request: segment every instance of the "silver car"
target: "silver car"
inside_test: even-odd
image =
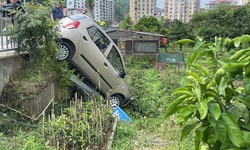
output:
[[[88,17],[84,15],[80,14],[67,17],[60,20],[60,25],[58,28],[62,36],[61,41],[57,44],[60,52],[60,61],[71,61],[78,70],[86,77],[91,81],[94,86],[98,88],[101,93],[104,97],[109,97],[110,106],[113,108],[120,106],[120,107],[127,103],[131,98],[131,93],[126,77],[124,62],[122,55],[120,51],[116,45],[108,35],[93,21]]]

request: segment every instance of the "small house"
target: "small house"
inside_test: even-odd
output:
[[[115,30],[106,32],[116,44],[120,50],[123,56],[128,55],[150,55],[157,56],[160,51],[160,49],[161,39],[165,37],[164,35],[154,33],[150,33],[137,31],[128,30],[119,29]]]

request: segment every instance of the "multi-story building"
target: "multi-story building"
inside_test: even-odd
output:
[[[109,0],[108,3],[109,17],[110,20],[113,21],[114,21],[114,9],[115,11],[114,5],[114,1],[113,0]]]
[[[98,21],[103,20],[104,20],[104,21],[109,19],[108,4],[108,0],[95,0],[94,15],[94,20]]]
[[[168,19],[166,18],[172,19],[176,19],[184,21],[189,21],[191,15],[196,11],[200,11],[200,0],[165,0],[164,13],[164,19]]]
[[[241,0],[240,3],[241,5],[245,5],[250,1],[248,0]]]
[[[131,20],[135,22],[136,23],[139,19],[145,15],[147,17],[151,16],[155,16],[156,14],[156,4],[157,0],[131,0],[130,3],[130,14]]]
[[[238,1],[236,0],[216,0],[214,1],[210,1],[209,3],[205,4],[205,9],[211,9],[217,7],[215,6],[219,4],[232,5],[237,5]]]
[[[114,2],[111,0],[95,0],[94,13],[94,17],[93,19],[97,21],[103,20],[105,21],[109,19],[114,19]],[[86,0],[74,0],[74,9],[87,8],[87,5]],[[80,9],[79,12],[80,13],[81,13]]]

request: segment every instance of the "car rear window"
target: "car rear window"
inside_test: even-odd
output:
[[[74,21],[77,21],[87,18],[85,15],[79,14],[77,15],[70,16],[70,19]]]

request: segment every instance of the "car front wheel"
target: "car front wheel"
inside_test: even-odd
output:
[[[118,105],[120,108],[123,104],[123,100],[121,96],[119,95],[113,95],[109,97],[110,108],[113,109],[115,109]]]
[[[59,52],[58,54],[55,54],[55,56],[58,60],[59,61],[68,61],[70,58],[72,54],[72,50],[70,46],[65,42],[58,42],[58,46]]]

